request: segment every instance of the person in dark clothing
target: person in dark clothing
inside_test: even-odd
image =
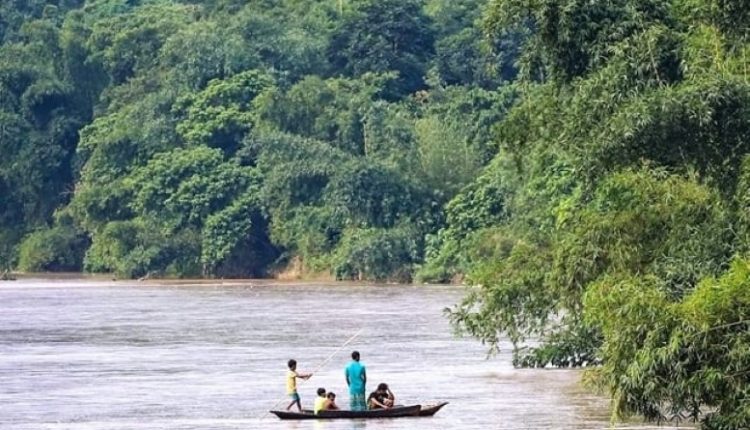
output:
[[[380,383],[375,391],[371,392],[368,398],[368,403],[369,409],[385,409],[393,407],[395,403],[395,397],[391,390],[389,389],[388,385],[384,383]]]

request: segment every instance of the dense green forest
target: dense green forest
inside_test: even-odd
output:
[[[517,366],[596,366],[585,379],[612,395],[616,417],[638,414],[653,420],[689,418],[709,429],[750,428],[750,22],[749,0],[11,0],[0,5],[0,270],[107,272],[123,277],[162,276],[268,276],[290,269],[302,275],[327,274],[339,279],[446,282],[461,279],[473,286],[464,302],[447,311],[456,328],[481,339],[494,350],[502,337],[512,339]]]
[[[68,271],[113,272],[123,277],[160,276],[262,276],[292,267],[303,273],[329,273],[340,279],[409,281],[424,261],[426,241],[446,225],[444,207],[499,151],[490,131],[516,99],[517,90],[505,86],[516,78],[521,32],[483,39],[482,0],[384,1],[292,0],[277,1],[65,0],[2,2],[0,26],[0,77],[3,159],[0,165],[2,266],[28,271]]]

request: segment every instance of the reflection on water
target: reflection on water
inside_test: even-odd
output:
[[[0,429],[24,430],[55,429],[96,430],[123,429],[244,429],[267,428],[296,430],[343,429],[454,429],[458,428],[501,429],[600,429],[609,427],[608,401],[580,388],[578,371],[513,370],[507,353],[485,361],[485,348],[472,339],[454,339],[441,310],[459,300],[463,292],[455,287],[389,286],[374,287],[312,284],[226,283],[107,283],[66,279],[54,281],[25,280],[0,284]],[[314,370],[362,327],[364,331],[308,381],[298,383],[304,407],[311,407],[318,386],[337,392],[339,405],[349,405],[343,372],[351,348],[360,350],[368,371],[368,389],[387,381],[402,404],[451,402],[433,418],[377,420],[282,422],[266,412],[276,404],[286,405],[284,373],[287,359],[296,358],[301,372]],[[630,424],[626,428],[645,429],[646,425]]]

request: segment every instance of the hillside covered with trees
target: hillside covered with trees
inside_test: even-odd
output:
[[[3,160],[0,165],[2,262],[25,271],[53,270],[114,272],[121,276],[263,276],[292,264],[307,272],[329,272],[339,279],[409,280],[424,259],[426,238],[446,225],[442,208],[498,153],[490,132],[513,102],[515,90],[505,87],[516,75],[515,63],[519,45],[514,37],[499,36],[489,44],[481,36],[482,1],[342,1],[328,0],[242,1],[102,0],[30,1],[2,2],[0,77]]]
[[[691,417],[710,429],[750,428],[750,37],[749,0],[114,0],[12,0],[0,2],[0,270],[106,272],[119,276],[232,277],[268,276],[290,268],[304,274],[328,274],[338,279],[447,282],[461,278],[474,287],[464,302],[447,311],[456,327],[496,347],[500,338],[510,337],[520,366],[576,366],[600,364],[587,378],[613,395],[617,415],[639,414],[655,420]],[[528,340],[541,341],[539,347],[525,348]]]

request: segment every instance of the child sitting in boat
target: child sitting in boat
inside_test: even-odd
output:
[[[395,397],[391,390],[389,389],[388,385],[384,383],[380,383],[375,391],[370,394],[368,398],[368,403],[369,409],[387,409],[392,407],[395,403]]]
[[[336,394],[332,392],[328,392],[326,398],[327,396],[327,400],[324,406],[325,411],[326,410],[338,410],[339,408],[336,404],[335,402]]]
[[[327,401],[326,392],[325,388],[317,388],[317,393],[318,397],[315,399],[313,412],[317,415],[321,410],[325,410]]]

